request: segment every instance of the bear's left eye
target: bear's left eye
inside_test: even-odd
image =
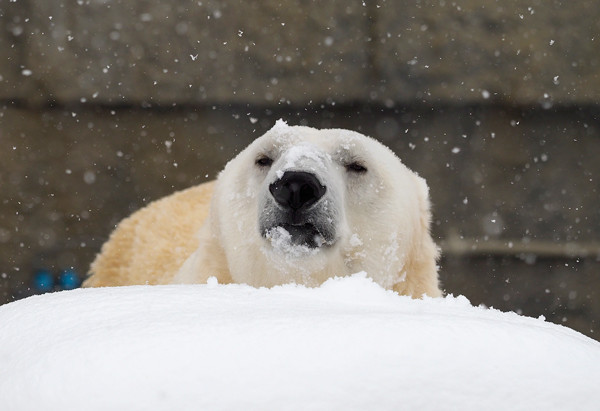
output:
[[[255,164],[259,166],[260,167],[268,167],[272,165],[273,161],[270,157],[264,155],[262,156],[261,156],[256,159]]]
[[[359,174],[366,173],[367,169],[364,165],[359,162],[354,162],[347,164],[345,167],[348,172],[358,173]]]

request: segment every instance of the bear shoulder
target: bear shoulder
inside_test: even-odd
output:
[[[186,259],[198,246],[197,234],[208,215],[214,184],[214,180],[175,193],[151,203],[120,222],[91,265],[88,279],[84,283],[84,287],[92,287],[168,283]]]

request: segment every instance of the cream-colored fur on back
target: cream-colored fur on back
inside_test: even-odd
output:
[[[427,185],[424,180],[406,168],[390,150],[374,140],[348,130],[318,130],[305,127],[290,127],[281,121],[275,127],[253,143],[228,164],[217,180],[184,190],[152,203],[121,222],[102,249],[90,269],[91,276],[83,285],[87,287],[143,284],[204,283],[213,275],[221,283],[245,283],[255,286],[270,286],[290,282],[314,286],[333,276],[342,276],[364,271],[378,283],[403,295],[419,297],[425,294],[433,297],[440,296],[436,263],[438,250],[430,235],[430,215]],[[314,250],[301,256],[283,253],[261,234],[257,222],[264,209],[261,201],[269,197],[269,184],[281,177],[286,168],[290,170],[305,167],[315,171],[323,181],[327,181],[328,207],[338,207],[336,241],[332,247]],[[368,173],[358,175],[346,170],[344,161],[357,156],[367,163]],[[276,158],[268,170],[257,168],[256,159],[266,151]]]
[[[198,247],[198,233],[208,214],[210,201],[214,185],[214,180],[176,193],[152,203],[121,222],[112,234],[91,266],[90,271],[93,275],[84,282],[84,287],[93,287],[150,284],[164,284],[169,282],[184,262]]]

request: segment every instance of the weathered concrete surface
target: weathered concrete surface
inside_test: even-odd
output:
[[[489,101],[512,105],[595,104],[600,98],[600,9],[596,1],[586,0],[565,1],[521,0],[473,0],[457,2],[443,0],[434,2],[424,1],[380,1],[377,10],[376,25],[375,60],[381,83],[378,92],[378,97],[404,102],[422,101],[427,102],[465,103]]]
[[[22,2],[16,2],[2,1],[0,7],[0,99],[7,100],[27,100],[33,92],[33,83],[29,77],[31,73],[24,65],[25,54],[27,50],[25,42],[27,37],[25,31],[24,25],[27,18],[27,6]]]
[[[596,176],[599,171],[591,154],[600,152],[600,125],[597,115],[584,114],[576,110],[564,111],[534,111],[522,112],[512,109],[486,108],[474,108],[465,113],[455,109],[446,109],[446,117],[431,116],[431,130],[425,130],[425,136],[430,135],[430,144],[413,139],[415,157],[425,160],[423,174],[429,181],[441,183],[438,189],[444,192],[437,209],[452,210],[452,218],[462,223],[457,225],[440,224],[446,227],[445,236],[452,234],[447,230],[457,230],[458,234],[467,238],[489,237],[508,240],[521,239],[545,239],[549,241],[593,241],[599,238],[600,214],[596,211],[593,198],[600,194]],[[458,127],[441,130],[440,122],[451,124],[460,120]],[[457,183],[451,190],[441,187],[449,181]],[[431,195],[436,199],[435,190]]]
[[[410,103],[497,103],[521,106],[595,104],[600,98],[600,8],[591,0],[565,2],[534,0],[435,2],[382,1],[374,2],[310,2],[301,0],[229,1],[151,0],[123,1],[83,0],[75,2],[36,0],[0,4],[0,45],[9,58],[0,61],[0,99],[25,98],[32,104],[51,102],[66,104],[83,101],[110,104],[154,105],[235,103],[284,104],[374,102],[388,106]]]
[[[366,19],[361,4],[338,1],[317,3],[298,0],[281,1],[237,2],[176,0],[167,2],[153,1],[87,1],[70,4],[45,1],[36,1],[31,24],[35,28],[29,36],[27,65],[34,71],[32,77],[41,83],[51,99],[60,102],[84,100],[112,104],[120,103],[170,105],[174,103],[255,102],[263,103],[323,101],[333,95],[348,101],[359,99],[366,94],[364,86],[367,60],[365,33]]]

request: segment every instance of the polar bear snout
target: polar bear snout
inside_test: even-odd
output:
[[[333,245],[336,241],[337,219],[333,212],[336,207],[331,207],[332,203],[326,184],[313,172],[301,170],[288,170],[281,173],[269,184],[265,199],[259,213],[259,226],[261,235],[277,248],[283,243],[295,246],[304,246],[310,249],[316,249]]]
[[[302,171],[286,171],[281,178],[269,185],[269,191],[277,203],[282,207],[291,211],[305,210],[308,209],[320,200],[326,192],[326,187],[322,185],[318,179],[314,174]]]

